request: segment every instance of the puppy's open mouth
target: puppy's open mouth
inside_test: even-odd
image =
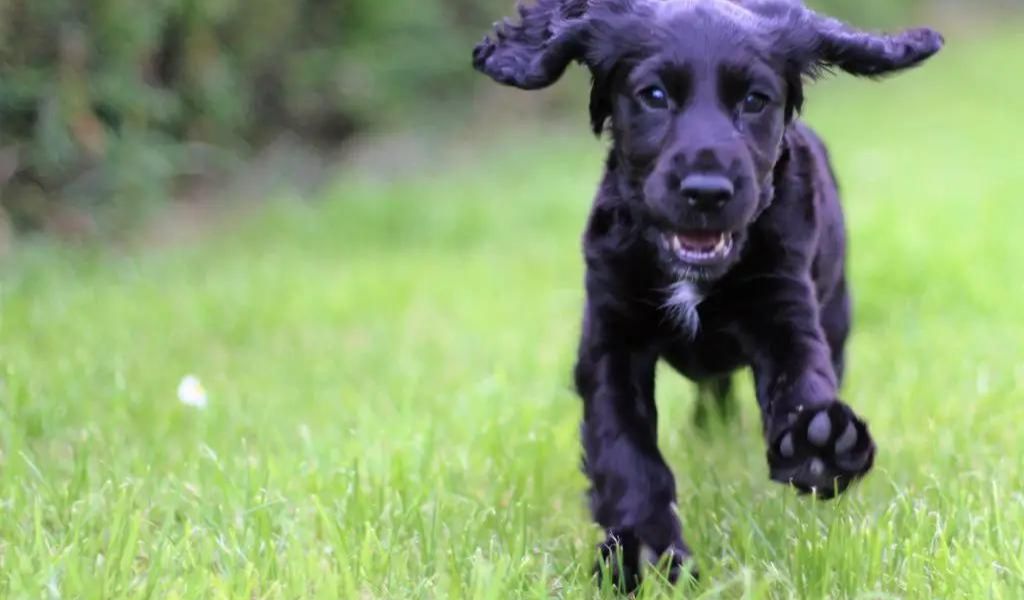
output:
[[[733,233],[717,231],[689,231],[669,234],[664,234],[664,241],[676,258],[686,263],[697,266],[707,266],[719,264],[730,256],[734,243]]]

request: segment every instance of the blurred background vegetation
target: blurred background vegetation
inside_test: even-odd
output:
[[[447,116],[460,116],[471,108],[472,88],[479,81],[469,67],[469,50],[492,21],[510,12],[511,0],[147,0],[0,0],[0,227],[15,231],[60,230],[94,233],[108,226],[124,226],[173,197],[195,180],[223,176],[285,134],[320,152],[344,148],[357,133],[414,129]],[[819,0],[811,4],[863,25],[882,27],[952,12],[962,15],[1021,2],[1017,0],[955,2],[949,0]]]

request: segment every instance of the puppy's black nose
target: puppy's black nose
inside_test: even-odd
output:
[[[724,176],[707,174],[692,174],[683,179],[679,189],[689,205],[699,210],[709,210],[721,208],[733,197],[735,189],[731,181]]]

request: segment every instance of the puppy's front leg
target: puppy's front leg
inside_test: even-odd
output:
[[[805,492],[813,492],[824,498],[830,498],[844,491],[852,482],[866,474],[873,465],[875,446],[865,423],[846,405],[838,399],[837,380],[826,339],[820,325],[818,304],[810,282],[796,277],[758,278],[756,296],[758,305],[746,306],[741,314],[744,345],[753,367],[768,447],[767,455],[772,478],[783,483],[790,483]]]
[[[584,415],[581,429],[585,471],[591,481],[591,508],[594,518],[607,531],[607,539],[600,547],[599,572],[609,566],[615,584],[630,592],[638,585],[641,560],[668,560],[671,578],[675,581],[690,553],[682,538],[681,526],[675,511],[675,480],[657,446],[657,415],[654,396],[654,381],[657,352],[632,336],[620,335],[621,331],[588,312],[581,341],[575,383],[584,403]]]

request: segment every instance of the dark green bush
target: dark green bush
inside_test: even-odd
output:
[[[285,129],[317,142],[335,144],[354,131],[399,119],[412,108],[446,98],[445,91],[467,85],[469,30],[479,34],[477,3],[454,0],[383,2],[375,0],[81,0],[0,0],[0,186],[4,187],[3,204],[21,227],[35,227],[64,205],[127,214],[165,196],[179,176],[207,169],[211,146],[240,155]]]

